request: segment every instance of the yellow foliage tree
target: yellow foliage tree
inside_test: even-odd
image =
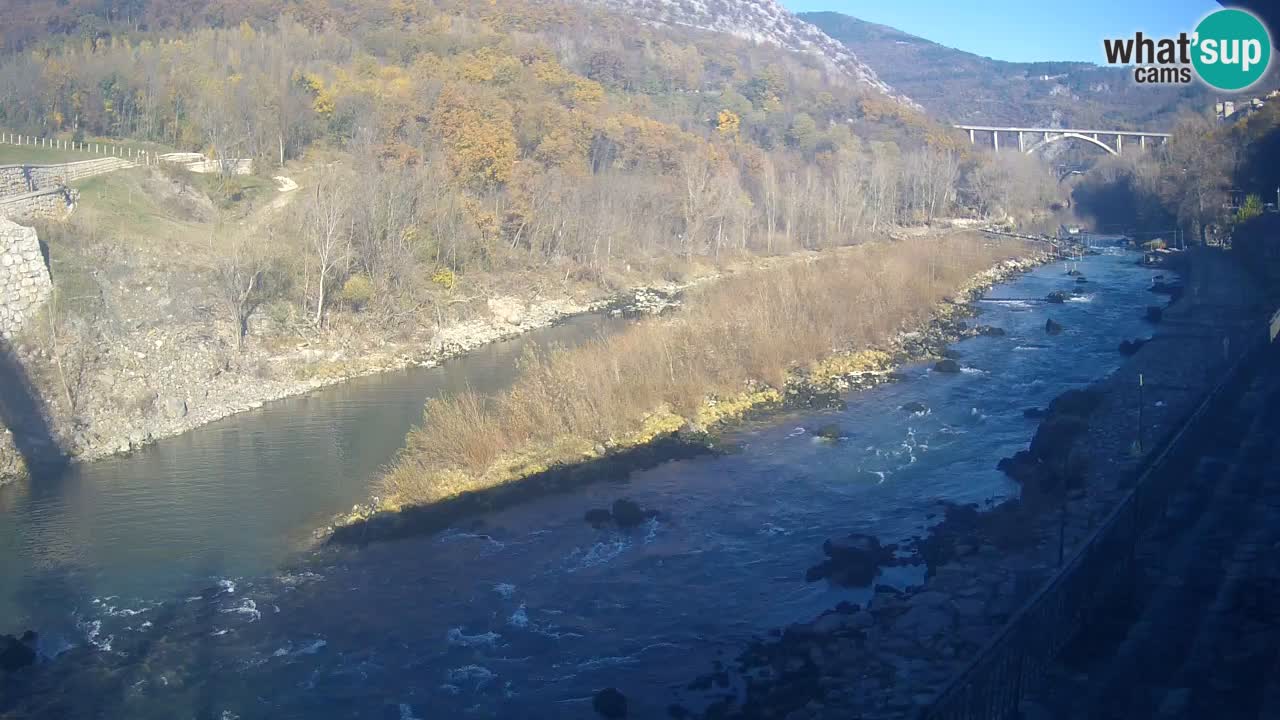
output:
[[[450,86],[441,92],[433,118],[433,122],[446,146],[449,165],[455,177],[464,185],[484,186],[502,184],[510,179],[518,154],[510,107],[507,103],[489,99],[479,101],[466,96],[459,88]]]
[[[736,137],[740,129],[740,119],[738,115],[729,110],[720,110],[717,116],[716,128],[720,135],[727,137]]]

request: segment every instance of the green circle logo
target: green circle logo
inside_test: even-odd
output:
[[[1206,16],[1196,28],[1195,48],[1192,54],[1193,65],[1203,81],[1217,90],[1234,91],[1246,89],[1259,80],[1267,70],[1271,56],[1271,42],[1267,28],[1251,13],[1237,9],[1223,9]]]

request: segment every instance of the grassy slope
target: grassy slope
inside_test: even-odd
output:
[[[21,146],[0,144],[0,165],[21,164],[56,164],[94,159],[99,156],[90,153],[62,150],[26,145]]]

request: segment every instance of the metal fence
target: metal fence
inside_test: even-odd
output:
[[[1142,535],[1163,515],[1181,474],[1175,470],[1179,453],[1186,450],[1185,441],[1210,423],[1210,409],[1247,378],[1244,369],[1265,351],[1266,343],[1258,342],[1245,352],[1177,430],[1135,471],[1136,481],[1128,494],[1062,569],[1018,611],[968,665],[919,716],[923,720],[1000,720],[1017,717],[1020,700],[1043,680],[1051,664],[1110,594],[1134,578],[1135,552]]]

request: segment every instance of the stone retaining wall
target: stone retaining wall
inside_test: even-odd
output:
[[[0,198],[55,188],[79,180],[111,172],[136,166],[136,163],[120,158],[110,157],[63,164],[45,165],[0,165]]]
[[[8,339],[23,326],[48,298],[52,290],[51,279],[43,257],[35,229],[23,226],[0,216],[0,335]]]
[[[73,210],[78,199],[78,191],[65,187],[55,187],[7,197],[0,197],[0,219],[5,218],[28,221],[38,219],[51,219],[58,220],[66,218]]]

